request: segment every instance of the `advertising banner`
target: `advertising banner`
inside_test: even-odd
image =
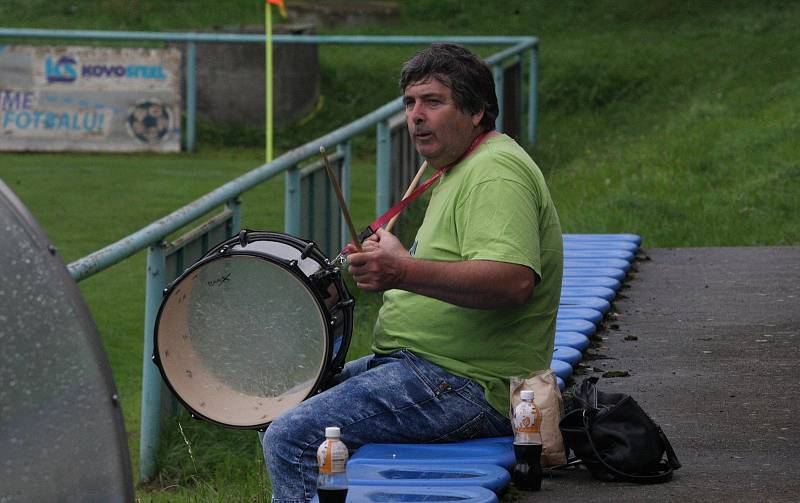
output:
[[[180,53],[177,49],[111,48],[69,46],[56,47],[45,46],[0,45],[0,151],[45,151],[180,152]]]

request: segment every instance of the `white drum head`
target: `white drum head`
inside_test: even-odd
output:
[[[298,273],[282,263],[253,255],[233,254],[219,256],[198,266],[172,286],[162,304],[156,327],[156,357],[166,380],[173,391],[192,412],[204,418],[227,426],[247,428],[262,427],[312,394],[318,385],[331,351],[328,340],[328,322],[317,298]]]

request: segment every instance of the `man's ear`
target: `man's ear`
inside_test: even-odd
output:
[[[471,116],[471,121],[473,125],[473,127],[477,127],[481,122],[485,112],[485,107],[482,107],[480,111],[476,113]]]

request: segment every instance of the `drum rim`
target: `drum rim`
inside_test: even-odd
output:
[[[243,249],[234,250],[224,246],[239,238],[234,237],[220,244],[187,269],[164,289],[162,301],[155,319],[153,334],[153,352],[151,359],[158,368],[163,380],[173,395],[190,413],[195,418],[199,418],[212,423],[229,428],[249,430],[264,430],[273,421],[250,425],[234,425],[211,418],[199,412],[193,407],[188,404],[176,390],[168,378],[161,360],[159,349],[158,336],[161,317],[166,304],[166,300],[175,288],[191,274],[196,270],[213,261],[238,256],[245,256],[259,259],[278,266],[288,271],[299,279],[310,292],[325,321],[325,361],[331,361],[333,349],[332,338],[332,319],[330,311],[326,308],[318,292],[306,284],[308,277],[300,270],[295,261],[290,261]],[[315,394],[327,375],[323,365],[323,371],[316,378],[310,392],[300,402],[304,401]],[[260,234],[274,234],[268,232],[264,232]]]
[[[267,238],[289,245],[298,245],[300,250],[309,247],[310,252],[309,257],[313,252],[313,258],[326,266],[330,264],[326,257],[322,252],[314,241],[307,240],[288,234],[275,231],[262,231],[243,229],[237,235],[222,242],[207,251],[201,258],[201,260],[223,253],[240,252],[246,251],[246,245],[239,249],[234,250],[230,247],[240,243],[245,239],[248,244]]]

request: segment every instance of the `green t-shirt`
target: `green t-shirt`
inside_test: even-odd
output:
[[[441,261],[488,260],[525,265],[534,270],[537,276],[532,299],[522,307],[488,310],[464,308],[421,295],[401,290],[387,290],[376,324],[372,350],[380,355],[406,348],[454,374],[473,379],[485,388],[487,401],[498,411],[507,415],[509,411],[509,376],[524,376],[549,367],[553,351],[557,310],[559,304],[563,264],[562,237],[558,216],[540,170],[522,148],[507,135],[496,135],[487,139],[467,158],[444,175],[433,187],[430,202],[411,251],[417,258]]]

